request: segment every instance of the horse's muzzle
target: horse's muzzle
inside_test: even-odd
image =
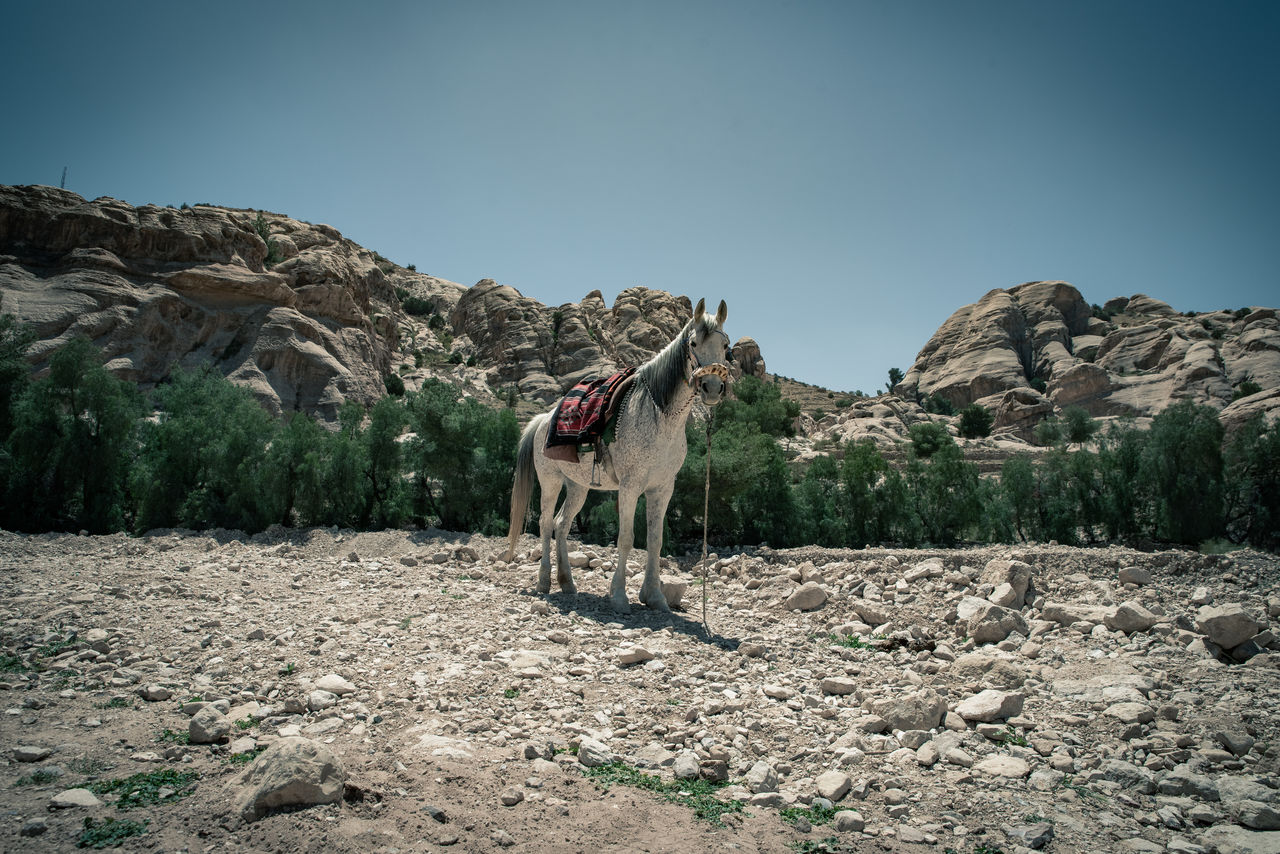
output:
[[[698,368],[694,376],[695,384],[704,405],[711,406],[717,405],[723,400],[728,389],[729,381],[728,369],[719,363]]]

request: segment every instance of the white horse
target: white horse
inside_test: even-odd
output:
[[[588,458],[575,463],[552,459],[543,454],[553,410],[533,418],[520,437],[512,497],[507,562],[513,559],[531,497],[535,472],[541,489],[540,531],[543,545],[537,591],[546,595],[550,590],[550,541],[554,516],[558,582],[562,592],[575,593],[565,536],[591,489],[618,491],[618,554],[610,592],[612,608],[619,613],[630,612],[625,586],[628,554],[632,548],[635,507],[641,493],[646,496],[647,558],[639,601],[662,613],[670,610],[662,590],[658,570],[665,513],[687,451],[685,424],[691,413],[695,390],[708,407],[720,403],[728,388],[729,339],[722,329],[728,311],[722,300],[714,317],[705,313],[705,300],[699,300],[691,319],[662,351],[635,371],[635,381],[617,413],[616,440],[604,449],[605,460]],[[562,487],[567,488],[565,500],[556,514],[556,503]]]

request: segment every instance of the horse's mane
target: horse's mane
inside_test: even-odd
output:
[[[705,334],[719,328],[714,317],[704,313],[698,317],[691,319],[662,351],[637,369],[637,377],[648,390],[659,410],[666,414],[680,385],[687,380],[688,359],[685,343],[697,323]]]

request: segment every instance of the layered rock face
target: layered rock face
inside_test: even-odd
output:
[[[176,366],[192,367],[208,362],[235,381],[246,384],[273,413],[301,410],[332,419],[344,399],[372,402],[385,393],[382,378],[390,366],[398,338],[396,294],[373,254],[344,238],[330,226],[307,224],[272,214],[199,205],[189,210],[132,205],[106,197],[89,202],[73,193],[48,187],[0,187],[0,309],[35,327],[39,338],[30,354],[37,370],[69,339],[83,335],[103,349],[110,371],[146,386],[164,380]],[[267,226],[271,247],[255,229],[259,215]]]
[[[609,308],[598,290],[578,302],[551,308],[487,278],[471,288],[400,267],[343,237],[331,226],[310,224],[271,213],[199,205],[190,209],[137,206],[106,197],[92,201],[53,187],[0,187],[0,309],[33,326],[39,339],[28,355],[37,373],[47,368],[49,358],[72,337],[85,336],[103,350],[110,371],[145,387],[164,381],[175,368],[210,364],[234,381],[248,386],[271,413],[302,411],[331,422],[347,399],[369,405],[385,394],[384,377],[395,372],[413,389],[429,378],[447,379],[493,404],[507,391],[548,404],[577,382],[645,362],[670,341],[692,315],[690,299],[639,286],[624,290]],[[754,340],[741,339],[738,349],[749,359],[748,372],[763,375],[764,361]],[[403,311],[401,298],[416,298],[415,315]]]
[[[976,303],[957,310],[929,340],[895,392],[906,397],[941,396],[959,408],[978,401],[996,413],[996,427],[1023,430],[1057,408],[1078,404],[1094,415],[1153,415],[1177,400],[1188,399],[1220,408],[1228,421],[1259,411],[1280,411],[1280,323],[1273,309],[1250,309],[1183,316],[1161,301],[1142,295],[1110,301],[1095,313],[1073,286],[1063,282],[1033,282],[1006,289],[992,290]],[[1232,403],[1233,392],[1248,379],[1264,390]]]

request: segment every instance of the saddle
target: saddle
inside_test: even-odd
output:
[[[634,381],[635,368],[628,368],[605,378],[592,380],[576,384],[559,402],[550,423],[544,454],[551,459],[579,463],[579,446],[599,446],[627,391]]]

